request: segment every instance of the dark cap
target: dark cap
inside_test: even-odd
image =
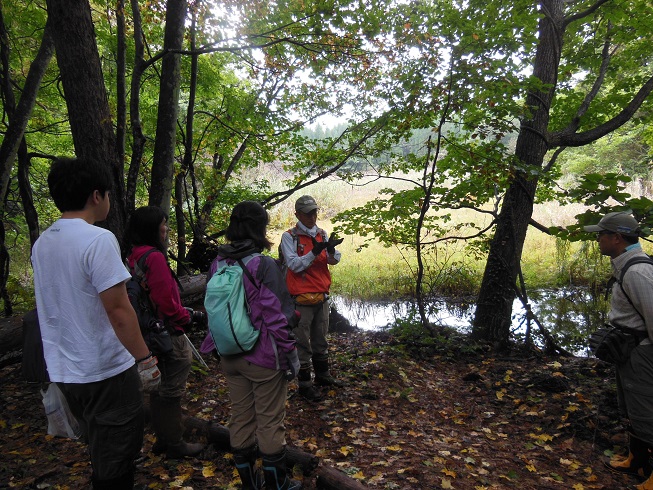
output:
[[[295,210],[301,212],[308,214],[313,211],[318,209],[318,205],[313,197],[306,195],[301,197],[296,201],[295,206]]]
[[[583,226],[585,231],[590,232],[609,231],[623,235],[634,237],[639,236],[639,224],[632,214],[625,211],[615,212],[606,214],[596,225]]]

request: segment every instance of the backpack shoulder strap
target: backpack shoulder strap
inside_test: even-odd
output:
[[[237,262],[243,270],[244,273],[255,287],[260,290],[260,286],[257,283],[249,270],[247,269],[246,265],[252,258],[263,255],[259,253],[255,253],[242,259],[237,259]]]
[[[134,266],[133,276],[138,280],[145,280],[145,275],[148,269],[146,262],[147,257],[153,252],[158,251],[159,250],[154,247],[144,253],[137,261]]]
[[[626,292],[623,286],[623,282],[625,274],[631,266],[640,263],[647,263],[653,266],[653,258],[647,255],[646,257],[635,257],[626,262],[623,267],[621,271],[620,277],[616,280],[620,287],[623,293],[627,300],[633,308],[642,319],[645,323],[645,318],[634,305],[632,301]]]
[[[647,255],[646,257],[635,257],[626,262],[621,271],[620,278],[617,280],[620,285],[622,285],[625,274],[631,266],[640,263],[647,263],[653,265],[653,258]]]

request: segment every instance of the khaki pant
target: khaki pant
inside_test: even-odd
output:
[[[230,444],[234,450],[249,448],[257,442],[261,453],[268,454],[275,454],[281,451],[286,446],[284,424],[287,393],[287,382],[282,371],[265,368],[250,363],[241,356],[224,356],[221,360],[221,365],[227,381],[232,409],[229,426]]]
[[[321,360],[326,360],[328,357],[328,347],[327,336],[329,324],[329,316],[330,306],[328,300],[323,303],[318,305],[302,305],[296,304],[296,309],[301,315],[298,326],[293,331],[297,340],[296,345],[301,368],[310,368],[312,357]]]
[[[161,372],[161,383],[158,392],[159,396],[167,398],[175,398],[185,396],[187,379],[189,375],[192,363],[192,351],[185,336],[172,335],[173,350],[164,356],[158,357],[158,367]]]

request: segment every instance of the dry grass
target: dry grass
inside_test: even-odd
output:
[[[382,298],[410,295],[414,293],[416,259],[413,252],[393,247],[387,248],[375,241],[368,243],[367,248],[360,248],[366,242],[362,236],[353,235],[347,236],[339,249],[343,255],[341,263],[332,269],[334,293],[363,299]],[[333,229],[331,220],[337,213],[363,204],[379,196],[379,190],[388,187],[396,189],[413,187],[407,182],[399,180],[379,180],[350,184],[338,179],[328,179],[304,189],[298,194],[271,210],[271,221],[270,234],[273,242],[278,245],[282,233],[295,224],[294,211],[295,198],[304,194],[312,195],[321,207],[317,223],[329,232]],[[539,288],[563,285],[569,268],[574,264],[578,272],[582,243],[570,243],[563,257],[556,250],[556,239],[532,227],[527,235],[523,250],[522,267],[528,288]],[[485,265],[485,259],[475,260],[461,244],[440,249],[429,257],[439,257],[428,264],[432,275],[441,277],[444,282],[439,286],[443,291],[461,294],[473,294],[477,292]],[[575,216],[587,209],[583,204],[561,205],[552,202],[535,206],[533,218],[544,226],[565,226],[576,222]],[[480,224],[488,221],[488,217],[470,210],[453,211],[451,224],[470,221]]]

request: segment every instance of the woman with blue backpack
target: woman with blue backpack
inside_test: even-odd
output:
[[[269,217],[267,212],[258,202],[244,201],[234,206],[226,233],[229,243],[218,248],[218,255],[209,269],[206,301],[209,328],[221,357],[221,366],[227,381],[232,409],[229,426],[230,442],[243,489],[261,489],[265,480],[265,490],[296,490],[302,488],[301,482],[290,478],[286,467],[285,408],[288,381],[295,377],[299,369],[299,361],[291,328],[296,322],[294,303],[288,292],[282,272],[273,257],[260,254],[263,250],[272,248],[266,234]],[[230,320],[224,318],[231,310],[231,306],[219,309],[211,307],[214,287],[226,270],[242,269],[238,273],[248,307],[248,319],[257,335],[252,347],[243,345],[241,353],[227,354],[220,349],[224,344],[216,329]],[[260,454],[263,466],[263,479],[255,465]]]
[[[144,285],[149,294],[149,298],[159,319],[163,322],[170,336],[171,344],[166,353],[157,352],[161,374],[161,383],[157,392],[150,393],[150,404],[151,424],[156,436],[156,441],[151,450],[156,454],[164,454],[168,458],[194,457],[200,454],[204,447],[202,444],[186,442],[183,438],[184,431],[181,401],[186,391],[186,385],[192,362],[192,351],[185,333],[194,323],[201,325],[206,324],[204,312],[187,309],[182,304],[177,280],[167,261],[166,254],[168,235],[167,217],[161,208],[154,206],[145,206],[135,210],[130,219],[126,236],[133,247],[127,261],[133,276],[136,265],[144,274]],[[155,350],[155,345],[150,345],[150,350]]]

